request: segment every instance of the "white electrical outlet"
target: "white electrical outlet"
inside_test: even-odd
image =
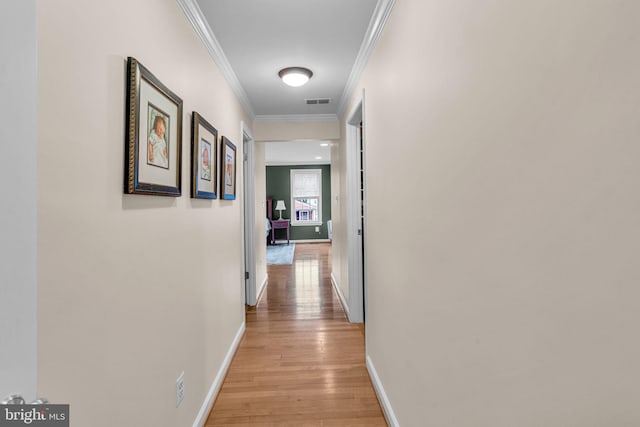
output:
[[[180,375],[176,381],[176,407],[178,407],[184,398],[184,370]]]
[[[320,227],[318,226],[315,227],[315,232],[320,232]]]

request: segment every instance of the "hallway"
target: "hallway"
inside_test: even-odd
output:
[[[350,324],[331,286],[330,275],[331,245],[325,243],[296,245],[293,265],[268,265],[269,282],[263,296],[255,308],[248,309],[245,335],[238,349],[206,425],[265,425],[346,426],[353,425],[382,426],[386,424],[365,367],[363,325]]]

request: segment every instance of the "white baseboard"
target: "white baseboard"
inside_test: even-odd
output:
[[[337,294],[341,304],[345,312],[348,319],[349,319],[349,307],[343,294],[338,284],[335,276],[333,272],[331,274],[331,282]]]
[[[378,376],[372,361],[368,354],[366,357],[366,365],[372,382],[379,401],[382,407],[385,418],[390,427],[399,427],[399,424],[391,406],[390,402],[386,394],[383,386]]]
[[[331,240],[327,239],[302,239],[298,240],[290,240],[291,243],[331,243]],[[287,243],[287,240],[284,240],[276,239],[274,244],[278,244]]]
[[[256,305],[258,304],[263,294],[265,289],[266,289],[266,285],[268,281],[268,275],[266,275],[264,279],[257,292]]]
[[[239,345],[245,331],[245,322],[243,321],[237,333],[217,374],[201,408],[194,422],[193,427],[203,427],[212,408],[216,397],[219,392],[234,355]]]

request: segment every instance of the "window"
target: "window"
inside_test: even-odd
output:
[[[291,206],[293,207],[291,225],[322,225],[321,211],[322,189],[322,169],[291,169]]]

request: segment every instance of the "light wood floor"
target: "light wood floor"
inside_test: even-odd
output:
[[[312,426],[387,426],[365,367],[363,327],[348,322],[330,283],[330,264],[331,248],[328,243],[296,244],[294,265],[268,265],[269,284],[256,308],[248,309],[245,335],[233,360],[223,385],[205,426],[229,425]]]

